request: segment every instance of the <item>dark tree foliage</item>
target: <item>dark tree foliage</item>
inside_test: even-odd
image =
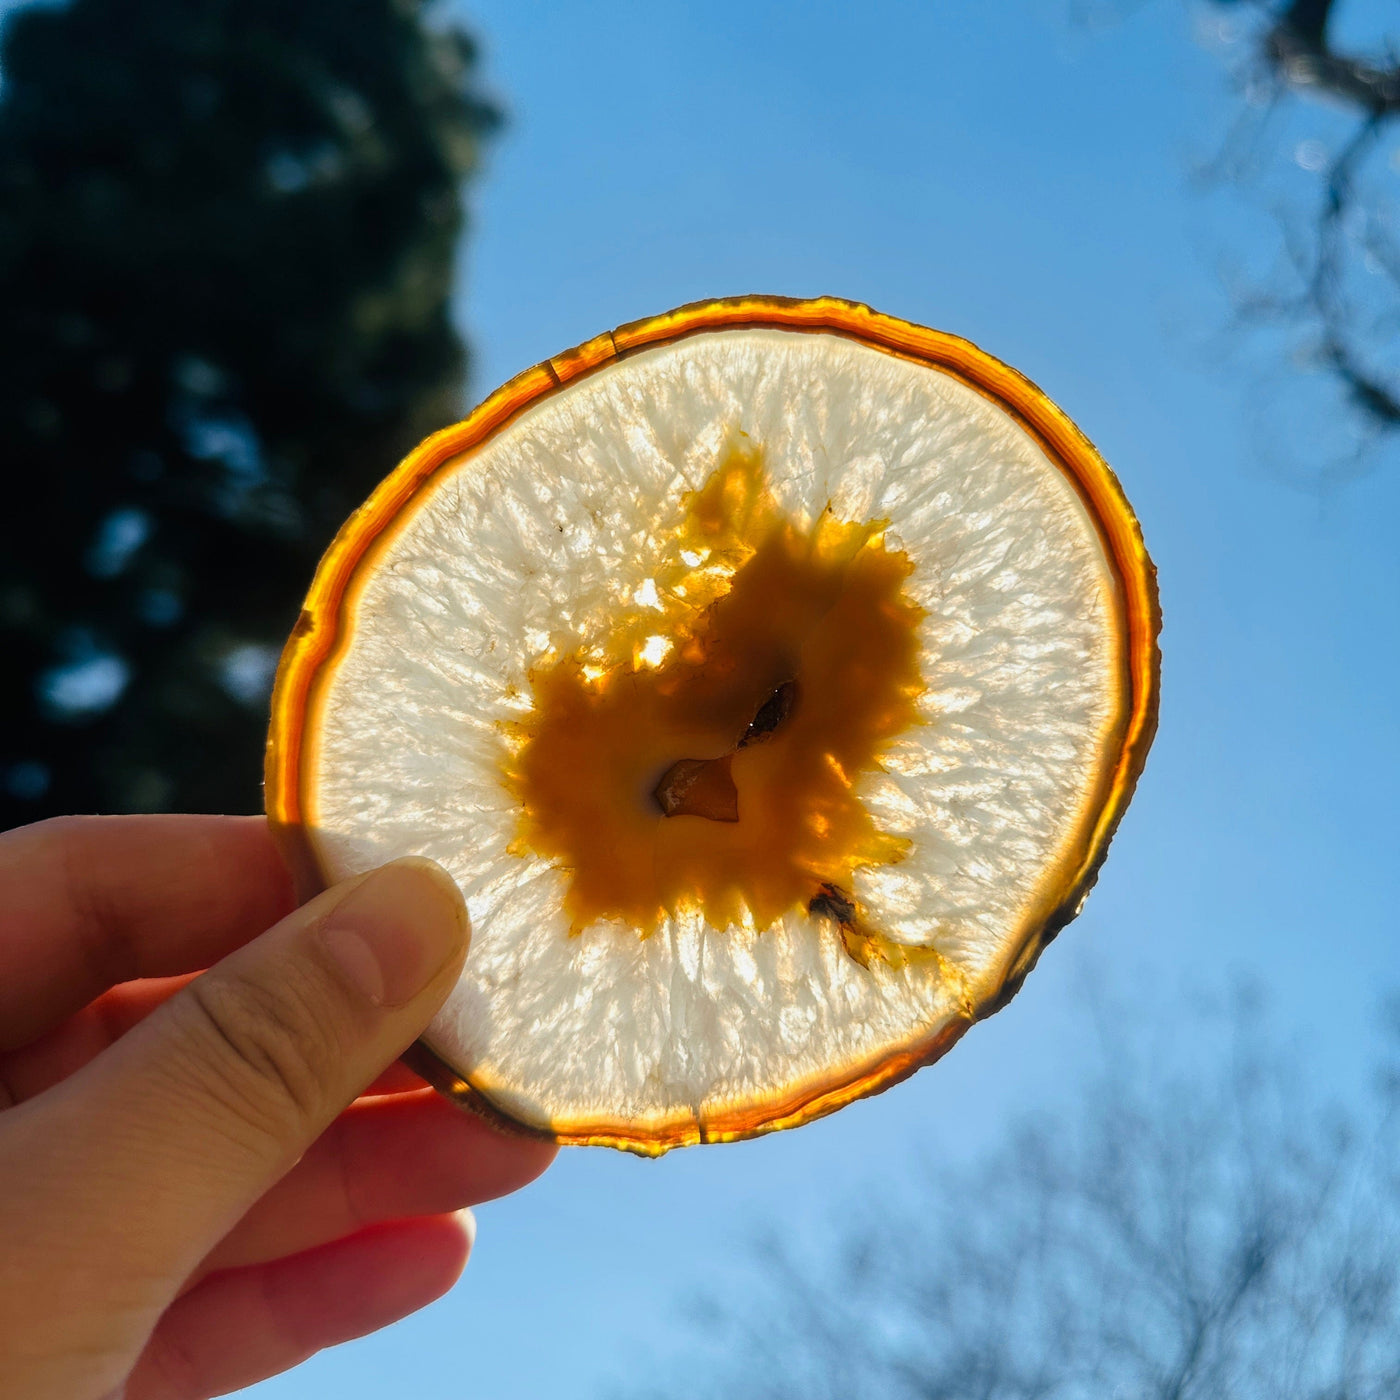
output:
[[[465,179],[496,114],[475,88],[473,44],[461,31],[436,25],[421,0],[75,0],[64,8],[25,8],[8,17],[0,53],[0,293],[4,306],[0,407],[4,491],[0,527],[0,827],[67,810],[257,810],[270,674],[319,555],[347,514],[416,439],[459,414],[465,350],[448,316]]]

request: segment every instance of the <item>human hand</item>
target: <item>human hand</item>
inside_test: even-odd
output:
[[[466,1261],[475,1228],[460,1208],[523,1186],[551,1161],[552,1145],[502,1135],[426,1090],[393,1060],[426,1025],[457,977],[468,943],[466,913],[456,886],[431,862],[403,861],[337,886],[295,911],[287,874],[259,817],[64,818],[0,835],[0,1394],[11,1400],[203,1400],[280,1372],[323,1347],[383,1326],[449,1289]]]

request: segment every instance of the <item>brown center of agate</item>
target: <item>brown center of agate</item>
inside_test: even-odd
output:
[[[666,915],[696,910],[716,929],[747,922],[760,930],[796,907],[846,923],[855,869],[899,860],[905,843],[880,831],[854,789],[894,737],[916,721],[915,701],[924,686],[918,666],[921,611],[902,592],[913,567],[904,553],[885,548],[882,522],[842,523],[829,510],[812,523],[785,518],[767,491],[759,455],[736,450],[698,492],[684,499],[669,562],[647,583],[645,610],[620,608],[614,636],[547,657],[531,671],[533,710],[510,728],[504,778],[521,811],[514,852],[544,855],[568,873],[567,909],[575,932],[598,920],[623,920],[646,937]]]

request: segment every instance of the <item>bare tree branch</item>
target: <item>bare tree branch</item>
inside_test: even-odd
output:
[[[1335,0],[1295,0],[1281,12],[1276,24],[1268,32],[1263,43],[1267,59],[1290,86],[1338,99],[1377,118],[1400,111],[1400,66],[1380,67],[1362,57],[1337,53],[1329,45],[1327,30]]]
[[[1372,443],[1400,429],[1400,371],[1395,332],[1400,325],[1400,251],[1396,238],[1396,173],[1378,159],[1389,135],[1400,130],[1400,67],[1393,38],[1381,38],[1372,54],[1338,48],[1330,25],[1339,10],[1338,0],[1292,0],[1282,5],[1215,0],[1216,9],[1246,9],[1255,16],[1246,44],[1250,57],[1239,73],[1247,104],[1238,129],[1253,133],[1254,155],[1248,159],[1223,158],[1214,162],[1213,175],[1244,184],[1258,179],[1261,123],[1247,115],[1262,108],[1276,111],[1289,97],[1325,105],[1329,124],[1343,127],[1330,158],[1322,141],[1302,141],[1293,154],[1295,163],[1319,174],[1315,203],[1307,222],[1295,217],[1296,196],[1287,196],[1278,213],[1288,279],[1284,287],[1257,287],[1238,298],[1236,309],[1244,324],[1275,327],[1305,338],[1311,363],[1331,376]]]
[[[1381,1114],[1365,1132],[1301,1092],[1299,1070],[1255,1029],[1219,1054],[1217,1068],[1165,1075],[1152,1057],[1118,1055],[1076,1108],[1025,1125],[992,1155],[964,1169],[934,1168],[915,1194],[874,1199],[844,1245],[809,1258],[774,1244],[762,1254],[753,1290],[710,1309],[708,1358],[686,1369],[685,1386],[655,1394],[747,1400],[1088,1400],[1117,1395],[1158,1400],[1393,1400],[1400,1371],[1400,1200],[1393,1115]]]

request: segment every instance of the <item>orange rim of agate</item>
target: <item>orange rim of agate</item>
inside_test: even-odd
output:
[[[1046,945],[1080,911],[1144,766],[1158,717],[1160,615],[1155,574],[1136,519],[1114,474],[1069,417],[1026,377],[958,336],[921,327],[833,297],[801,300],[753,295],[696,303],[604,333],[513,378],[483,401],[466,419],[429,437],[410,453],[346,522],[323,557],[277,671],[265,768],[266,812],[305,898],[327,883],[310,833],[315,823],[314,795],[309,791],[321,708],[329,683],[352,638],[356,598],[411,505],[440,469],[480,446],[542,399],[631,354],[709,331],[767,329],[838,335],[953,376],[998,405],[1034,438],[1077,491],[1096,527],[1115,579],[1119,629],[1119,714],[1077,838],[1045,880],[1015,953],[958,1016],[875,1063],[842,1064],[785,1092],[703,1120],[687,1110],[661,1122],[567,1122],[543,1129],[518,1122],[420,1040],[405,1059],[443,1093],[507,1128],[567,1144],[609,1145],[652,1156],[684,1144],[734,1140],[809,1121],[897,1082],[945,1053],[971,1024],[1000,1008],[1014,994]]]

